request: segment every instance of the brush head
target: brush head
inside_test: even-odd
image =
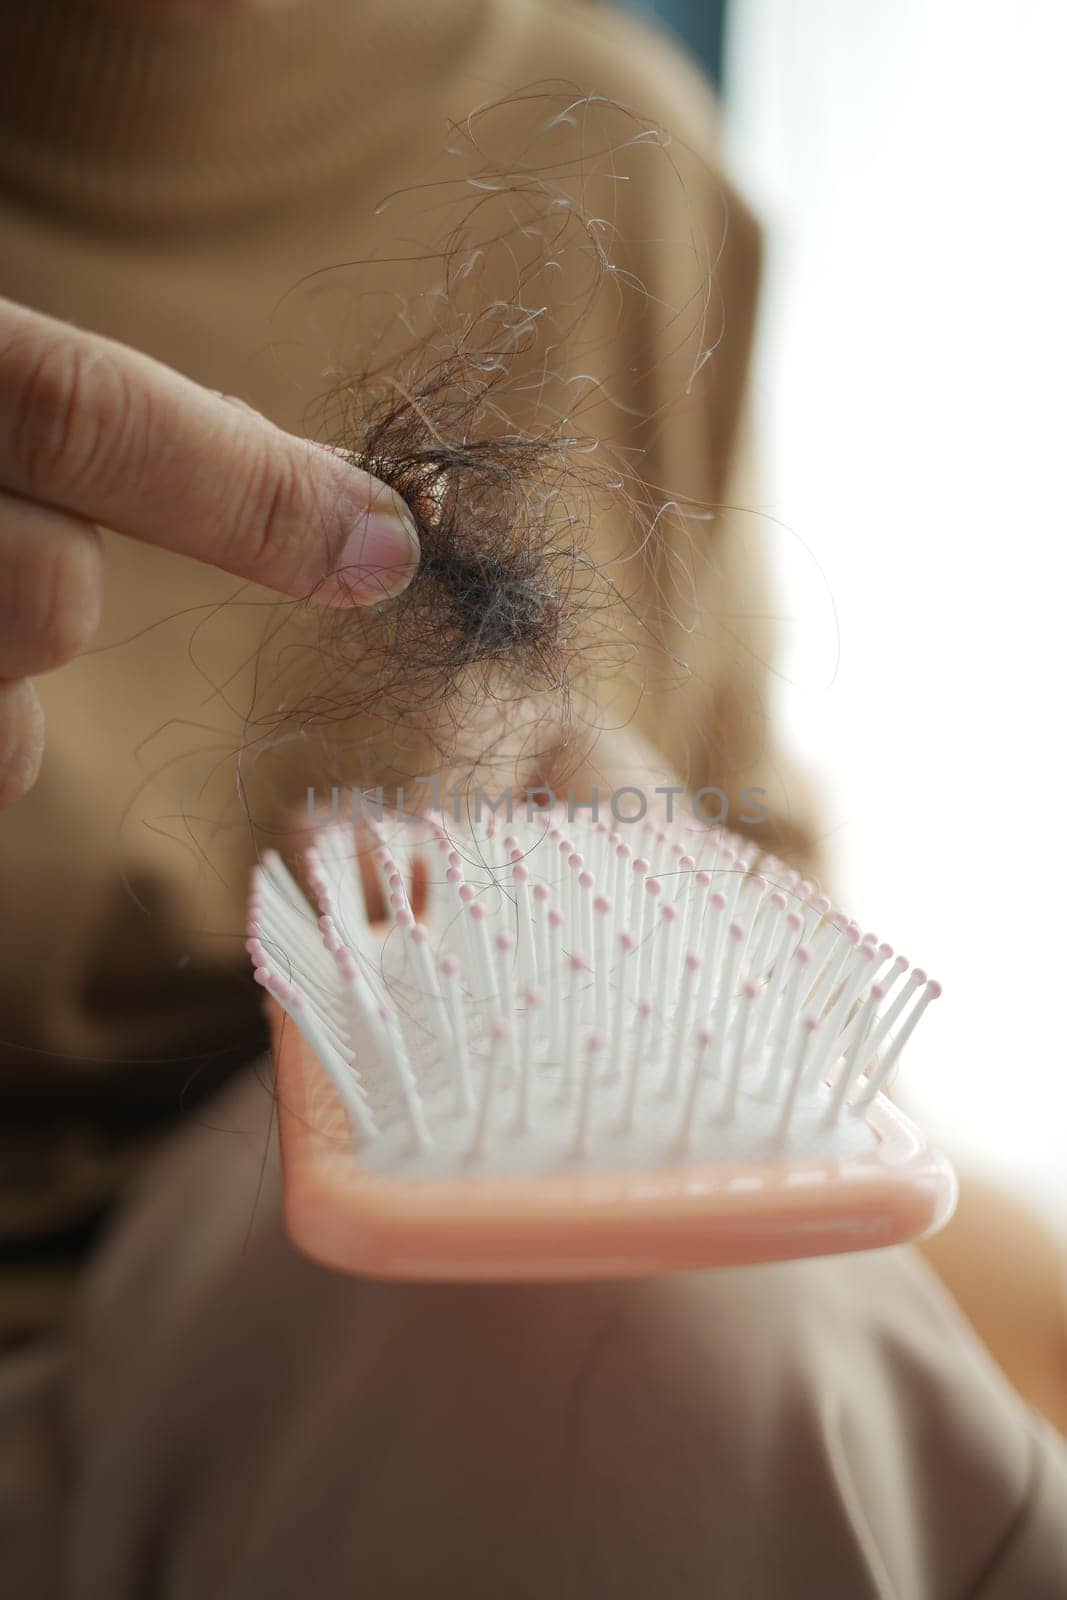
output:
[[[725,1175],[750,1208],[770,1191],[752,1175],[769,1172],[815,1194],[814,1172],[834,1172],[839,1206],[844,1173],[854,1187],[887,1170],[887,1149],[905,1126],[879,1092],[937,987],[838,913],[792,872],[738,838],[720,829],[688,832],[535,813],[531,819],[458,830],[439,817],[380,826],[360,857],[352,830],[325,829],[304,863],[314,909],[278,857],[266,856],[252,887],[249,946],[258,979],[299,1028],[311,1053],[289,1043],[282,1109],[283,1145],[318,1159],[362,1194],[357,1256],[332,1223],[329,1259],[366,1270],[393,1271],[367,1247],[367,1198],[420,1215],[424,1243],[458,1192],[463,1216],[483,1218],[492,1249],[494,1217],[512,1215],[511,1277],[532,1276],[528,1250],[515,1251],[515,1202],[546,1255],[544,1196],[570,1196],[568,1223],[550,1206],[556,1256],[593,1182],[607,1183],[617,1213],[621,1194],[690,1196]],[[838,1213],[825,1237],[809,1224],[801,1253],[856,1247]],[[374,874],[387,920],[370,922],[363,881]],[[304,1133],[286,1132],[286,1110],[298,1097]],[[907,1229],[922,1232],[934,1214],[910,1206]],[[935,1211],[952,1202],[940,1181]],[[707,1228],[696,1259],[708,1259]],[[590,1260],[587,1240],[573,1259]]]

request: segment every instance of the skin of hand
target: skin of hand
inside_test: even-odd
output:
[[[392,490],[327,448],[286,434],[243,404],[211,392],[134,350],[0,299],[0,807],[21,798],[36,780],[44,749],[44,719],[31,679],[64,664],[89,647],[99,624],[102,596],[102,542],[96,525],[204,561],[240,577],[318,605],[369,605],[402,592],[418,567],[419,543],[407,506]]]

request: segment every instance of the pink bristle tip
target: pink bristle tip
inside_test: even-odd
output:
[[[533,892],[535,900],[542,903],[548,899],[549,893],[547,886],[541,883],[537,883],[534,887]]]
[[[548,913],[548,922],[550,927],[557,930],[563,923],[564,919],[562,914],[557,908],[551,908]]]
[[[794,953],[794,959],[806,966],[810,961],[810,953],[806,947],[800,945]]]
[[[469,906],[469,913],[473,920],[478,921],[483,920],[486,914],[485,907],[479,903],[474,903]]]
[[[418,944],[425,943],[428,937],[427,929],[421,924],[415,923],[411,926],[410,933],[411,942]]]
[[[510,1033],[510,1023],[501,1017],[493,1021],[491,1031],[493,1039],[498,1041],[502,1041],[508,1038]]]
[[[880,1003],[885,997],[886,989],[880,984],[877,983],[872,985],[870,993],[874,998],[876,1003]]]
[[[708,873],[703,870],[699,870],[696,875],[696,884],[702,888],[706,888],[711,884],[711,879]]]
[[[499,952],[505,953],[511,950],[514,942],[511,935],[506,932],[501,932],[496,935],[495,942],[496,947]]]
[[[665,903],[660,909],[660,916],[662,921],[669,923],[675,921],[677,913],[674,906]]]
[[[922,969],[916,968],[913,973],[913,977],[917,985],[924,985],[927,981],[927,973]]]
[[[474,899],[475,891],[472,885],[464,883],[460,886],[459,893],[460,900],[465,904],[469,904]]]
[[[813,1033],[818,1029],[819,1025],[818,1019],[809,1015],[803,1018],[802,1025],[809,1034]]]
[[[643,875],[648,873],[650,869],[650,865],[647,859],[643,857],[637,857],[633,862],[632,870],[637,874]]]
[[[579,884],[583,889],[588,890],[592,888],[595,880],[592,874],[587,870],[583,870],[579,876]]]
[[[396,909],[396,922],[399,927],[404,928],[411,926],[414,920],[412,913],[406,907],[402,906]]]
[[[602,895],[597,895],[594,900],[594,910],[600,915],[606,915],[610,913],[611,909],[611,904],[609,900]]]
[[[695,859],[687,853],[683,853],[680,858],[679,865],[682,870],[691,871],[696,866]]]
[[[696,1036],[698,1045],[703,1049],[707,1048],[712,1044],[714,1036],[711,1030],[706,1027],[701,1027],[698,1031]]]
[[[754,1000],[759,996],[760,990],[757,984],[750,980],[745,982],[742,992],[745,998],[749,1000]]]
[[[627,953],[631,952],[635,948],[636,942],[634,937],[628,930],[622,930],[619,935],[619,943],[622,950]]]
[[[638,1004],[638,1012],[641,1017],[645,1019],[649,1018],[652,1014],[653,1008],[651,1003],[647,1000],[641,1000]]]
[[[598,1032],[592,1031],[588,1036],[586,1042],[587,1051],[593,1053],[598,1052],[604,1048],[606,1042],[604,1036]]]
[[[568,963],[571,971],[576,973],[585,970],[586,963],[583,957],[579,953],[573,952],[568,959]]]
[[[581,853],[573,850],[568,859],[568,863],[573,869],[578,870],[584,866],[584,858]]]
[[[694,972],[698,970],[700,966],[700,957],[695,952],[690,951],[685,955],[684,965],[689,972]]]
[[[619,843],[616,849],[616,857],[623,860],[629,859],[632,853],[630,846],[624,841]]]
[[[447,954],[441,958],[439,965],[440,971],[447,977],[452,977],[459,971],[459,963],[456,957],[452,954]]]
[[[521,883],[527,882],[529,877],[529,872],[527,867],[520,862],[514,866],[513,876],[516,882]]]
[[[942,986],[940,982],[932,979],[928,979],[926,985],[926,990],[931,1000],[938,998],[942,992]]]
[[[451,884],[455,884],[461,881],[462,874],[459,868],[453,866],[448,868],[446,875],[446,881]]]
[[[740,923],[734,921],[730,923],[728,931],[730,938],[736,942],[740,942],[745,936],[745,931],[743,927]]]
[[[543,994],[541,990],[535,986],[528,986],[522,990],[522,996],[527,1006],[534,1008],[539,1007],[543,1002]]]
[[[726,897],[719,891],[715,891],[711,897],[711,903],[716,911],[722,911],[726,905]]]

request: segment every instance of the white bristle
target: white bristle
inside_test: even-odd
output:
[[[652,1013],[651,1001],[640,999],[636,1006],[636,1020],[630,1042],[630,1059],[628,1065],[626,1094],[619,1131],[628,1134],[633,1131],[642,1072],[648,1043],[649,1024]]]
[[[307,1037],[348,1114],[361,1164],[412,1178],[465,1171],[545,1172],[571,1168],[652,1168],[666,1163],[847,1156],[870,1150],[876,1139],[864,1115],[939,987],[895,952],[834,910],[812,884],[722,828],[677,832],[653,826],[566,818],[558,814],[452,833],[444,818],[375,825],[368,867],[383,897],[385,922],[370,924],[355,836],[341,827],[324,830],[304,862],[314,910],[279,857],[269,852],[252,880],[247,947],[257,976]]]
[[[590,1122],[598,1059],[605,1042],[601,1034],[592,1031],[585,1041],[585,1060],[583,1064],[578,1115],[574,1138],[573,1154],[579,1159],[584,1157],[590,1133]]]
[[[454,955],[448,954],[441,959],[440,966],[446,981],[446,1000],[448,1005],[453,1039],[452,1061],[456,1086],[456,1111],[461,1114],[470,1110],[473,1102],[468,1034],[459,977],[459,963]]]

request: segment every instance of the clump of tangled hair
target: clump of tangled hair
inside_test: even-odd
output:
[[[531,434],[504,426],[491,415],[493,385],[468,358],[455,356],[436,367],[349,386],[337,397],[343,422],[336,436],[354,462],[397,492],[410,508],[419,534],[422,557],[408,590],[379,608],[373,623],[356,630],[335,612],[328,617],[335,651],[357,650],[361,673],[373,662],[375,692],[396,709],[435,706],[466,684],[466,693],[485,691],[491,676],[498,692],[504,679],[534,689],[565,692],[569,658],[578,644],[583,595],[581,506],[588,490],[571,458],[580,442],[558,425]]]
[[[486,767],[501,729],[500,760],[515,763],[517,727],[524,761],[540,756],[536,741],[559,749],[597,698],[596,674],[621,672],[640,637],[654,639],[655,625],[646,603],[638,614],[627,592],[648,594],[648,552],[659,546],[660,507],[650,505],[637,460],[614,454],[588,416],[600,407],[631,415],[648,375],[630,367],[615,397],[601,374],[618,367],[624,276],[612,260],[610,228],[589,199],[598,162],[609,193],[619,150],[631,144],[667,159],[648,125],[618,107],[597,104],[600,130],[609,114],[620,124],[597,151],[573,131],[596,97],[530,96],[537,138],[520,149],[492,150],[482,136],[487,118],[514,111],[514,101],[483,109],[454,131],[451,154],[462,158],[462,176],[430,185],[433,232],[425,248],[368,258],[318,276],[307,290],[316,318],[340,271],[346,360],[330,359],[331,385],[308,429],[397,492],[411,510],[421,541],[421,559],[411,585],[398,596],[371,607],[306,609],[298,693],[279,692],[273,709],[258,700],[251,745],[277,747],[296,725],[304,760],[312,738],[325,758],[325,781],[393,781],[404,772]],[[673,330],[681,343],[692,331],[681,314]],[[642,300],[644,286],[627,282],[630,299]],[[613,566],[609,527],[623,556]],[[409,204],[418,189],[392,196]],[[396,772],[382,771],[385,749]]]
[[[407,742],[432,745],[432,768],[487,765],[493,742],[492,720],[512,725],[522,717],[530,733],[550,725],[555,739],[570,717],[575,681],[608,646],[598,625],[611,587],[587,549],[597,494],[598,473],[590,468],[590,447],[560,418],[542,418],[532,427],[516,423],[509,388],[522,349],[485,367],[485,338],[437,360],[425,348],[384,372],[347,379],[330,396],[326,436],[355,463],[394,490],[406,502],[417,527],[422,555],[411,583],[399,596],[368,608],[314,610],[318,649],[329,668],[316,676],[314,714],[318,728],[333,723],[334,748],[339,751],[354,713],[402,731]]]

